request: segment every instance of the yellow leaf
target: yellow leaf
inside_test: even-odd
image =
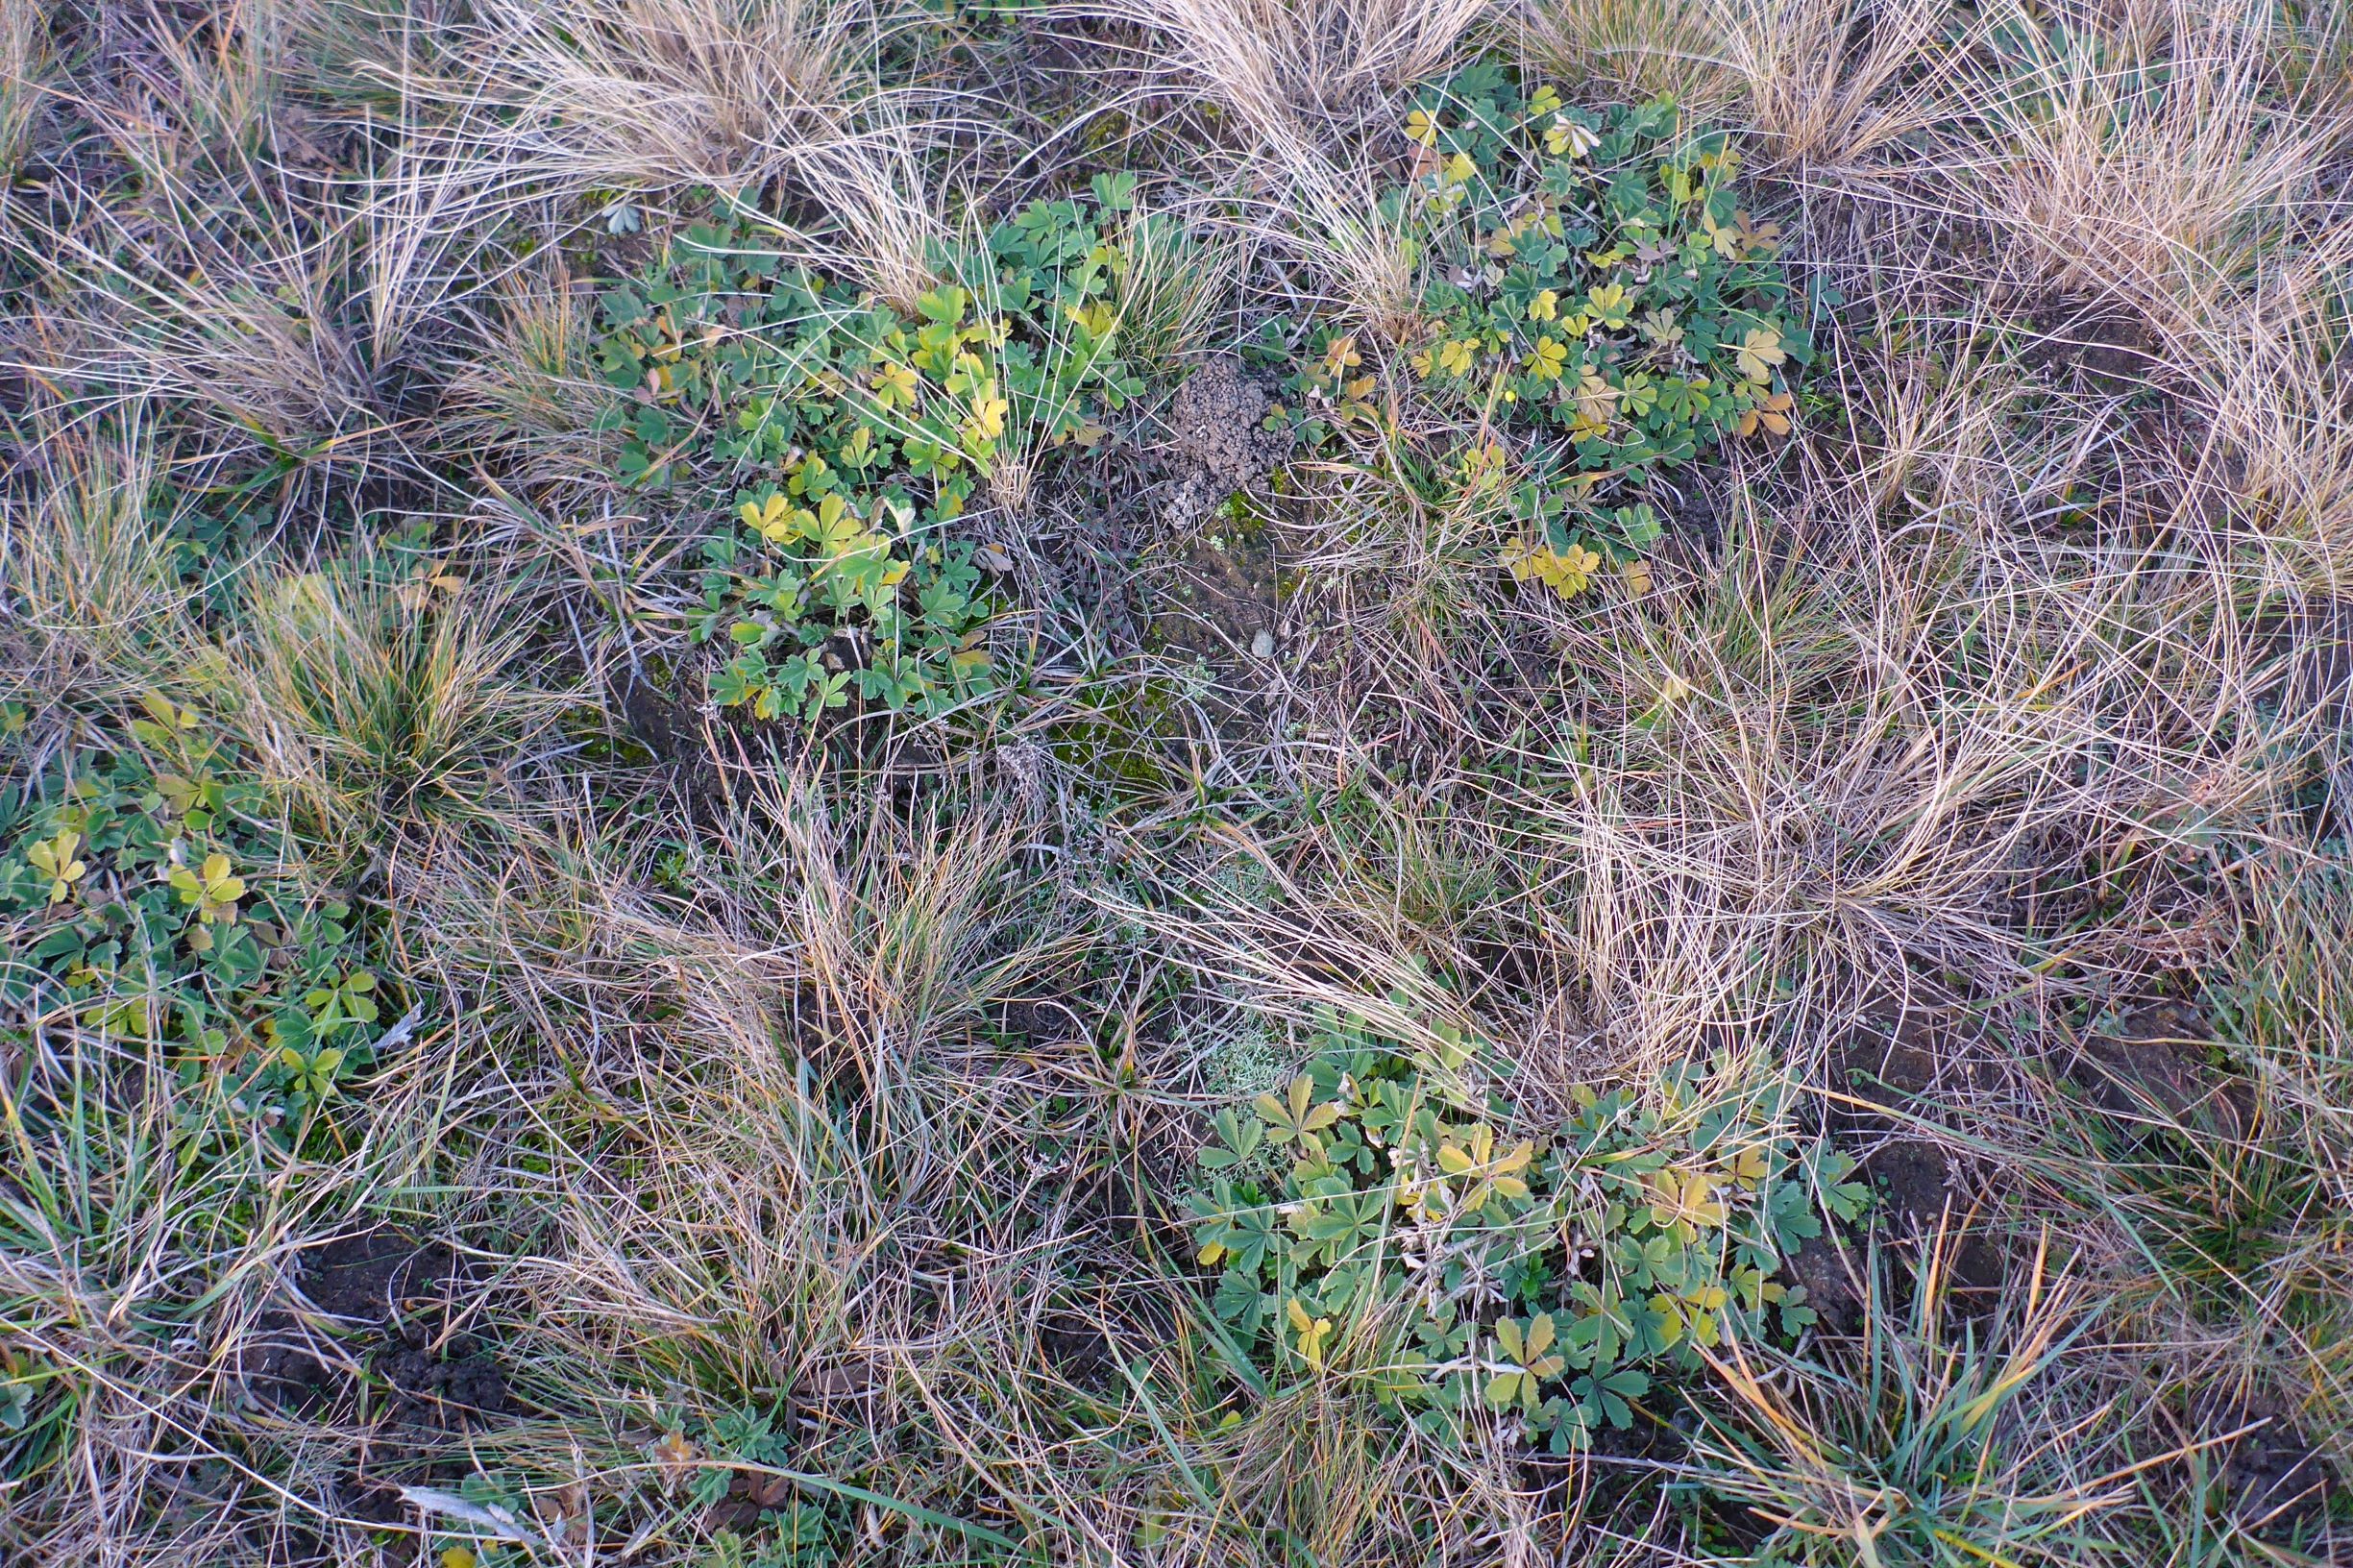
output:
[[[86,874],[86,864],[76,854],[82,836],[74,830],[61,830],[52,841],[35,843],[26,851],[29,862],[39,874],[50,879],[49,903],[60,902],[69,895],[72,885]]]
[[[1786,355],[1777,333],[1769,330],[1753,329],[1746,333],[1736,355],[1737,366],[1747,379],[1761,383],[1770,381],[1773,369],[1784,363]]]
[[[1598,373],[1588,368],[1582,375],[1575,398],[1580,419],[1588,425],[1605,429],[1615,409],[1620,393]]]
[[[141,706],[158,723],[167,729],[192,730],[198,727],[199,720],[196,714],[158,693],[148,692],[141,697]]]
[[[1002,435],[1010,404],[1007,399],[985,394],[974,404],[971,429],[984,439],[993,440]]]
[[[1653,1200],[1651,1211],[1653,1222],[1662,1228],[1673,1227],[1686,1230],[1722,1227],[1729,1216],[1726,1204],[1716,1197],[1713,1183],[1704,1172],[1669,1169],[1652,1177]]]
[[[1546,151],[1554,156],[1565,155],[1581,159],[1598,144],[1599,136],[1587,128],[1570,119],[1564,114],[1556,113],[1545,134]]]
[[[1504,563],[1517,581],[1537,580],[1564,599],[1574,598],[1587,587],[1601,563],[1599,553],[1583,547],[1573,545],[1565,551],[1555,551],[1550,546],[1527,540],[1505,554]]]
[[[762,503],[746,502],[738,514],[746,524],[772,543],[780,543],[792,535],[794,511],[786,498],[780,494],[772,494]]]
[[[911,367],[889,361],[884,361],[876,365],[872,373],[876,399],[887,407],[911,408],[915,404],[918,386],[918,377]]]
[[[1685,1317],[1681,1307],[1673,1296],[1662,1293],[1650,1297],[1649,1306],[1663,1320],[1660,1335],[1663,1348],[1672,1348],[1682,1336],[1685,1327]]]
[[[1788,435],[1793,427],[1794,398],[1788,391],[1779,391],[1761,399],[1756,404],[1742,411],[1736,425],[1737,432],[1745,438],[1761,432],[1776,437]]]
[[[653,1446],[652,1457],[668,1477],[674,1483],[680,1479],[697,1458],[697,1450],[684,1436],[682,1432],[673,1430]]]
[[[1287,1317],[1298,1337],[1299,1353],[1311,1368],[1320,1370],[1323,1363],[1324,1344],[1334,1326],[1330,1317],[1311,1317],[1300,1300],[1293,1298],[1287,1305]]]

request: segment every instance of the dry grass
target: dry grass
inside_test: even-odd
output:
[[[1492,10],[1492,0],[1441,0],[1428,5],[1407,0],[1179,0],[1173,4],[1105,5],[1086,8],[1157,31],[1168,41],[1161,61],[1185,75],[1262,138],[1276,140],[1300,134],[1301,129],[1336,121],[1360,124],[1372,116],[1385,94],[1434,71],[1463,33]]]
[[[72,689],[86,679],[104,684],[135,674],[180,629],[166,527],[148,509],[158,491],[160,466],[149,415],[137,409],[111,430],[55,436],[42,449],[41,487],[28,502],[8,506],[6,567],[14,589],[16,627],[33,646],[18,679],[27,693]]]
[[[504,0],[460,9],[257,0],[210,15],[10,7],[0,32],[0,1553],[27,1563],[819,1563],[2322,1562],[2343,1553],[2353,1419],[2353,901],[2343,865],[2353,820],[2353,429],[2344,418],[2353,157],[2346,24],[2326,8],[2164,0],[1988,10],[1924,0],[1088,0],[1021,18],[806,0]],[[1382,372],[1420,326],[1411,228],[1378,199],[1402,162],[1401,90],[1483,50],[1546,74],[1575,103],[1666,90],[1745,135],[1744,200],[1822,296],[1799,433],[1677,475],[1686,525],[1649,565],[1565,603],[1510,583],[1504,487],[1429,482],[1465,432],[1366,424],[1346,458],[1294,463],[1262,514],[1204,523],[1273,554],[1275,651],[1201,670],[1118,631],[1160,398],[1278,310],[1337,320]],[[909,310],[973,225],[1127,157],[1147,169],[1106,298],[1148,395],[1091,456],[1008,435],[966,523],[1005,555],[1007,696],[925,725],[871,714],[824,744],[707,706],[700,570],[714,506],[614,478],[640,400],[599,363],[596,290],[723,205],[770,250]],[[1537,1134],[1591,1088],[1633,1087],[1673,1125],[1679,1067],[1869,1153],[1890,1200],[1809,1278],[1826,1321],[1793,1347],[1727,1340],[1597,1456],[1531,1453],[1504,1419],[1411,1422],[1374,1397],[1410,1326],[1370,1306],[1344,1315],[1324,1369],[1266,1376],[1224,1341],[1184,1209],[1209,1115],[1289,1078],[1329,1012],[1364,1017],[1428,1071]],[[294,1139],[216,1090],[229,1066],[283,1061],[349,964],[240,992],[233,952],[96,933],[33,989],[90,893],[32,857],[18,785],[58,775],[164,696],[198,709],[276,863],[240,868],[348,916],[401,1019]],[[401,1326],[320,1310],[355,1236],[447,1247],[453,1284]],[[2137,1025],[2161,1001],[2195,1021],[2186,1048]],[[264,1371],[301,1346],[322,1360],[308,1394]],[[797,1508],[822,1524],[827,1554],[788,1555]],[[981,341],[973,361],[1007,381],[1036,367]],[[163,1005],[203,963],[208,1013]],[[1894,1030],[1882,1082],[1855,1043]]]
[[[322,572],[256,575],[235,635],[189,656],[194,681],[227,705],[239,737],[275,783],[288,794],[300,823],[318,841],[348,852],[396,835],[404,826],[480,797],[494,773],[517,763],[530,732],[560,701],[510,677],[524,646],[495,590],[478,588],[470,597],[446,574],[391,583],[366,560]]]
[[[1853,0],[1531,0],[1523,14],[1527,48],[1534,61],[1573,81],[1597,78],[1643,97],[1667,92],[1705,113],[1728,117],[1753,130],[1766,156],[1828,168],[1849,169],[1900,143],[1936,119],[1936,86],[1962,53],[1944,36],[1957,25],[1958,12],[1941,0],[1894,0],[1888,4],[1860,4]]]
[[[1720,113],[1736,100],[1735,75],[1726,52],[1728,43],[1709,6],[1683,0],[1565,0],[1558,4],[1530,4],[1521,15],[1529,54],[1546,68],[1571,81],[1590,80],[1620,96],[1646,98],[1670,92],[1702,112]]]
[[[2336,174],[2353,144],[2353,104],[2324,84],[2279,81],[2280,39],[2270,8],[2194,6],[2145,0],[2126,8],[2113,33],[2071,32],[2027,43],[1993,110],[2001,136],[1983,197],[1990,216],[2018,234],[2042,271],[2076,291],[2120,299],[2147,316],[2169,343],[2219,359],[2239,345],[2270,338],[2284,323],[2247,316],[2255,298],[2294,311],[2312,278],[2340,263],[2349,215]],[[1984,91],[1964,78],[1962,91]]]
[[[308,244],[284,226],[285,247],[261,257],[229,252],[200,228],[177,223],[160,242],[119,230],[95,242],[70,231],[25,230],[17,256],[40,255],[63,273],[71,303],[34,338],[24,368],[37,376],[110,391],[110,404],[85,404],[80,414],[159,402],[202,409],[199,423],[217,450],[257,449],[295,465],[346,466],[355,455],[361,465],[395,427],[379,376],[341,304],[350,256],[348,235],[331,233]]]
[[[568,277],[530,271],[516,274],[491,292],[479,335],[495,349],[461,365],[451,380],[452,423],[461,450],[474,451],[480,461],[497,453],[502,468],[536,493],[562,485],[592,483],[612,467],[612,435],[599,427],[599,417],[616,404],[617,396],[593,364],[588,307]]]
[[[855,96],[859,57],[876,43],[871,14],[859,6],[826,6],[804,0],[621,0],[561,11],[527,0],[487,6],[453,34],[430,38],[426,58],[377,61],[374,69],[408,102],[441,108],[492,143],[479,157],[504,180],[548,181],[560,186],[672,189],[691,184],[741,190],[785,174],[808,145],[836,135]]]
[[[44,12],[38,5],[13,7],[5,20],[0,20],[0,178],[11,177],[29,150],[30,141],[44,106],[45,79],[53,63]]]

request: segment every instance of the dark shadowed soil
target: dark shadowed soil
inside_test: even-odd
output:
[[[1976,1073],[1977,1045],[1944,1010],[1890,997],[1876,1004],[1831,1051],[1828,1085],[1836,1096],[1829,1117],[1834,1138],[1859,1157],[1862,1174],[1879,1195],[1878,1219],[1892,1240],[1916,1243],[1942,1236],[1951,1257],[1950,1278],[1955,1305],[1973,1313],[1992,1310],[2012,1268],[2006,1249],[1987,1231],[1995,1197],[1982,1173],[1957,1158],[1947,1144],[1914,1127],[1908,1116],[1943,1122],[1948,1093]],[[1860,1259],[1846,1256],[1826,1237],[1806,1246],[1792,1262],[1792,1271],[1831,1328],[1849,1327],[1859,1306]]]
[[[514,1411],[503,1376],[494,1358],[454,1328],[471,1286],[459,1262],[447,1247],[420,1242],[392,1229],[378,1229],[307,1250],[297,1262],[289,1309],[267,1313],[260,1325],[261,1347],[245,1362],[248,1386],[258,1396],[286,1409],[311,1412],[379,1389],[391,1395],[386,1413],[396,1420],[457,1428]]]
[[[2087,1037],[2069,1065],[2069,1076],[2092,1104],[2110,1115],[2127,1120],[2164,1119],[2205,1128],[2221,1136],[2237,1137],[2245,1134],[2253,1116],[2252,1095],[2243,1080],[2218,1071],[2211,1063],[2212,1032],[2195,1009],[2183,1002],[2158,998],[2124,1008],[2111,1025]]]

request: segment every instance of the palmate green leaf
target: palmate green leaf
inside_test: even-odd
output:
[[[1796,1252],[1803,1243],[1823,1234],[1823,1222],[1805,1187],[1794,1180],[1772,1183],[1766,1193],[1764,1217],[1777,1250],[1785,1256]],[[1830,1182],[1820,1188],[1820,1202],[1838,1219],[1849,1224],[1860,1216],[1870,1200],[1869,1188],[1853,1184]]]
[[[1269,1093],[1259,1096],[1252,1104],[1269,1138],[1276,1145],[1295,1141],[1311,1151],[1321,1151],[1315,1135],[1334,1124],[1346,1109],[1336,1103],[1311,1106],[1314,1084],[1310,1076],[1303,1074],[1293,1080],[1283,1099]]]
[[[1256,1267],[1244,1267],[1238,1264],[1223,1272],[1212,1306],[1218,1316],[1245,1335],[1255,1335],[1265,1315],[1267,1297],[1258,1286]]]
[[[823,712],[846,705],[850,674],[847,670],[828,671],[815,659],[802,655],[788,661],[778,674],[785,689],[798,704],[803,718],[813,720]]]
[[[1756,1244],[1775,1188],[1773,1159],[1803,1160],[1773,1106],[1736,1095],[1717,1105],[1703,1099],[1704,1079],[1676,1080],[1661,1100],[1706,1130],[1703,1137],[1669,1127],[1630,1090],[1580,1091],[1556,1147],[1505,1140],[1423,1084],[1406,1048],[1353,1020],[1326,1019],[1320,1053],[1283,1090],[1218,1122],[1220,1136],[1202,1154],[1212,1189],[1194,1201],[1205,1262],[1229,1269],[1217,1298],[1258,1326],[1255,1355],[1277,1376],[1325,1357],[1360,1301],[1396,1303],[1413,1357],[1390,1356],[1373,1379],[1385,1405],[1507,1411],[1559,1449],[1588,1441],[1590,1432],[1628,1424],[1657,1372],[1688,1370],[1695,1343],[1777,1332],[1784,1344],[1811,1316],[1774,1274],[1780,1255]],[[1263,1202],[1238,1193],[1224,1178],[1253,1118],[1267,1131],[1254,1147],[1298,1151]],[[1422,1199],[1433,1176],[1457,1194],[1498,1177],[1521,1183],[1526,1194],[1486,1212]],[[1659,1180],[1674,1173],[1675,1212],[1654,1224]],[[1692,1202],[1724,1210],[1723,1223],[1692,1224],[1683,1213]],[[1375,1160],[1333,1159],[1343,1134]],[[1498,1305],[1524,1300],[1525,1319]]]
[[[944,575],[918,590],[918,610],[930,628],[944,632],[959,631],[968,622],[973,606],[972,597],[963,585],[950,576]]]
[[[1377,1149],[1394,1144],[1409,1126],[1411,1110],[1406,1088],[1394,1082],[1381,1081],[1371,1085],[1357,1115],[1358,1126],[1365,1141]]]
[[[723,706],[741,706],[751,702],[766,686],[766,665],[756,654],[745,654],[711,674],[709,687],[713,699]]]
[[[1288,1222],[1300,1240],[1289,1251],[1293,1264],[1304,1268],[1319,1262],[1329,1266],[1379,1242],[1386,1229],[1391,1203],[1385,1191],[1335,1195],[1321,1202],[1302,1202]]]
[[[1567,1365],[1563,1356],[1554,1349],[1556,1327],[1551,1313],[1535,1316],[1526,1327],[1508,1316],[1497,1322],[1495,1333],[1495,1356],[1505,1369],[1491,1378],[1484,1391],[1485,1402],[1499,1409],[1516,1404],[1532,1415],[1537,1410],[1542,1382],[1559,1375]]]
[[[1206,1169],[1216,1170],[1227,1169],[1247,1160],[1261,1146],[1264,1137],[1264,1125],[1257,1119],[1244,1119],[1229,1108],[1218,1112],[1215,1121],[1219,1141],[1203,1147],[1196,1155],[1197,1162]]]
[[[1138,183],[1137,176],[1130,171],[1097,173],[1091,179],[1090,188],[1097,204],[1107,211],[1118,212],[1130,210],[1135,204],[1135,192]]]
[[[1355,1166],[1359,1174],[1369,1174],[1375,1170],[1380,1152],[1362,1135],[1361,1128],[1343,1119],[1328,1136],[1326,1159],[1336,1167]]]
[[[918,312],[929,322],[943,328],[952,328],[962,321],[970,304],[970,297],[964,289],[950,285],[933,289],[919,296],[915,302]]]
[[[930,680],[919,662],[913,660],[894,660],[887,663],[870,665],[852,672],[852,683],[858,695],[894,712],[901,711],[919,698]]]
[[[734,219],[704,227],[637,286],[606,293],[596,353],[621,386],[643,386],[648,365],[660,368],[655,396],[684,398],[716,417],[687,421],[643,406],[620,466],[632,481],[694,487],[746,472],[784,473],[787,492],[818,525],[786,513],[757,529],[768,555],[755,569],[806,580],[810,592],[771,607],[783,624],[805,618],[820,637],[845,624],[868,627],[878,639],[869,662],[845,682],[731,673],[711,688],[716,700],[765,716],[830,711],[851,700],[936,715],[998,685],[974,636],[997,605],[938,529],[958,520],[979,476],[1012,449],[1034,454],[1103,427],[1106,416],[1142,389],[1118,357],[1109,281],[1125,263],[1097,215],[1134,206],[1135,180],[1115,172],[1094,182],[1093,198],[1034,203],[993,230],[985,248],[949,246],[942,284],[921,294],[908,314],[780,261]],[[699,639],[735,623],[761,624],[744,609],[769,590],[736,558],[710,549],[712,592],[689,622]],[[779,331],[706,330],[740,315],[747,298]],[[920,615],[885,626],[902,578]],[[904,510],[886,529],[879,498]],[[820,503],[837,495],[849,504],[833,517]]]
[[[1624,1368],[1606,1374],[1587,1373],[1573,1379],[1567,1393],[1581,1424],[1592,1429],[1605,1422],[1613,1429],[1624,1430],[1631,1425],[1632,1412],[1630,1401],[1646,1396],[1652,1384],[1649,1376],[1639,1369]]]
[[[1514,431],[1514,463],[1543,472],[1543,492],[1575,497],[1566,527],[1532,528],[1505,557],[1526,560],[1535,546],[1597,551],[1601,565],[1627,566],[1654,546],[1656,537],[1636,512],[1654,474],[1700,457],[1734,434],[1734,421],[1786,372],[1808,353],[1767,233],[1740,214],[1731,182],[1736,147],[1724,136],[1688,128],[1665,102],[1593,117],[1556,104],[1541,85],[1523,95],[1506,74],[1466,100],[1463,75],[1423,91],[1401,128],[1425,152],[1417,178],[1382,198],[1418,251],[1424,331],[1400,358],[1412,374],[1390,391],[1417,396],[1463,421],[1495,419]],[[1349,419],[1332,374],[1316,363],[1324,341],[1311,336],[1304,352],[1286,342],[1295,434],[1325,452],[1345,438]],[[1607,574],[1521,575],[1556,592],[1581,593]],[[1742,422],[1741,439],[1789,432],[1787,419]],[[1580,474],[1599,481],[1591,491],[1565,488]],[[1485,406],[1501,377],[1502,405]]]
[[[1256,1275],[1262,1272],[1267,1260],[1279,1245],[1278,1219],[1272,1209],[1262,1205],[1248,1205],[1236,1210],[1228,1218],[1223,1238],[1227,1253],[1235,1266]]]
[[[184,744],[193,713],[159,699],[144,704],[138,746],[101,721],[81,733],[82,746],[0,796],[8,835],[0,854],[74,838],[66,871],[82,861],[75,907],[53,916],[16,950],[0,982],[10,999],[33,998],[89,1032],[160,1052],[188,1100],[169,1119],[185,1144],[173,1157],[191,1171],[257,1136],[286,1152],[305,1130],[288,1098],[323,1085],[289,1081],[278,1046],[300,1045],[304,1068],[331,1077],[353,1067],[379,1009],[377,982],[358,953],[356,927],[347,904],[309,902],[275,789],[253,782],[254,766],[226,735]],[[296,999],[322,989],[345,1034],[331,1055],[313,1059],[311,1018]],[[48,889],[24,860],[7,856],[22,879],[0,879],[0,900],[10,914],[44,904]],[[158,772],[159,752],[203,770],[202,782]],[[215,1124],[233,1096],[250,1124],[234,1136]],[[232,1027],[240,1041],[268,1041],[262,1049],[230,1050]],[[268,878],[240,875],[239,865],[274,867]],[[221,809],[190,811],[194,790]],[[330,1117],[311,1124],[327,1137]]]

